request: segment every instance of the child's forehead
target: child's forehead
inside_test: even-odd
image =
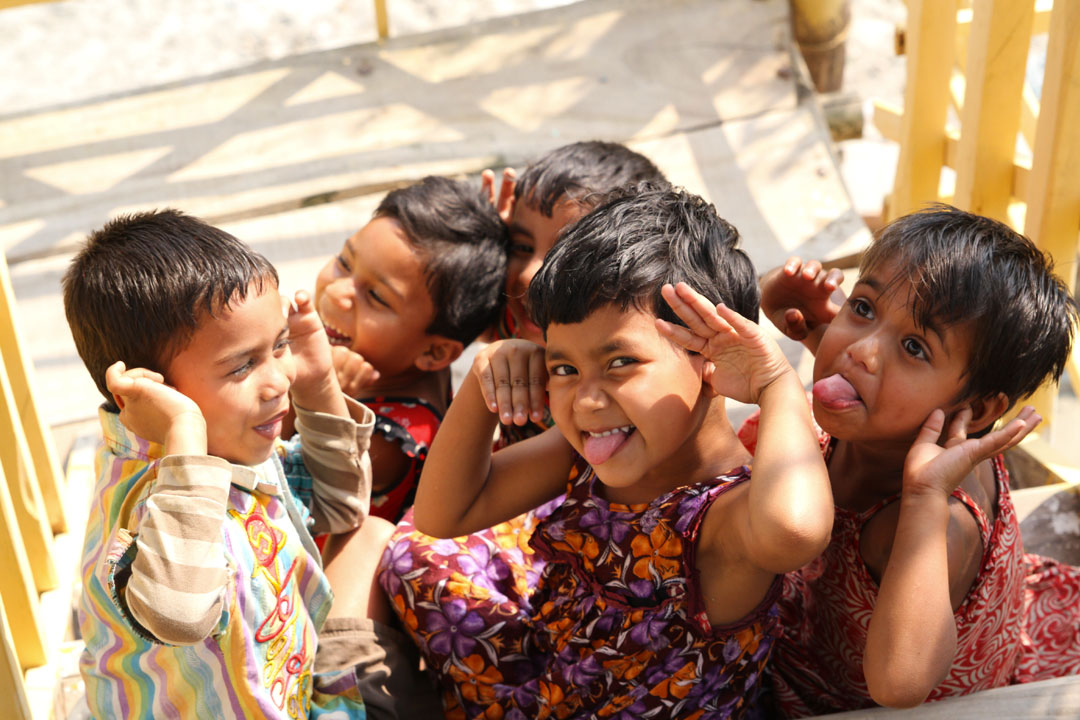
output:
[[[617,303],[607,303],[591,310],[579,323],[563,323],[551,322],[546,329],[548,347],[557,347],[564,342],[580,346],[584,344],[591,345],[609,344],[613,339],[619,339],[624,343],[632,341],[641,341],[659,335],[656,329],[656,316],[632,304],[625,308]]]

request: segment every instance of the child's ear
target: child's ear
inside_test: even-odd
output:
[[[428,347],[415,360],[416,367],[423,371],[428,372],[438,371],[447,367],[460,356],[464,348],[463,344],[459,341],[439,336],[431,336]]]
[[[701,375],[703,387],[702,390],[707,398],[714,398],[719,395],[712,385],[712,376],[716,369],[714,364],[711,361],[705,360],[702,356],[701,361]]]
[[[1010,404],[1007,396],[1000,392],[995,395],[991,395],[971,401],[969,404],[972,410],[972,417],[966,432],[970,435],[989,427],[1008,410]]]

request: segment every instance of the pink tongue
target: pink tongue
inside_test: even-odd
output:
[[[861,401],[853,386],[841,375],[835,374],[824,378],[815,383],[812,390],[814,398],[825,405],[834,405]]]
[[[627,436],[619,430],[606,436],[600,437],[586,436],[583,449],[583,454],[587,462],[594,467],[607,461],[625,441]]]

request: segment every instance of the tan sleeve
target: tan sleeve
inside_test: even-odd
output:
[[[221,616],[228,577],[222,531],[233,474],[232,466],[226,460],[210,456],[169,456],[162,460],[155,480],[148,495],[139,525],[135,528],[137,549],[126,591],[127,605],[136,620],[162,642],[177,645],[189,645],[201,641],[213,631]]]
[[[323,413],[312,412],[296,406],[296,428],[301,437],[301,451],[305,466],[313,480],[311,513],[314,524],[312,530],[313,534],[345,532],[359,527],[368,516],[371,490],[371,463],[367,452],[374,427],[375,415],[368,407],[350,398],[345,398],[351,417],[345,418]]]

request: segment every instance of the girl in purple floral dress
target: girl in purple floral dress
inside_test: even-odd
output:
[[[547,340],[547,350],[521,339],[495,343],[481,351],[431,447],[415,506],[416,528],[438,537],[456,537],[518,515],[566,491],[567,499],[537,524],[528,545],[545,563],[534,589],[527,582],[513,598],[503,592],[516,569],[491,563],[491,549],[476,545],[471,559],[458,553],[445,576],[433,582],[429,569],[443,559],[438,543],[428,543],[421,559],[397,535],[386,551],[383,582],[408,630],[451,697],[450,717],[527,718],[605,717],[722,718],[743,716],[753,707],[776,628],[778,573],[799,568],[827,544],[832,521],[832,499],[803,388],[777,346],[756,327],[757,281],[746,255],[735,247],[738,233],[697,196],[655,187],[603,204],[574,225],[547,258],[530,288],[530,307]],[[493,454],[490,439],[502,411],[525,414],[543,407],[545,382],[556,427]],[[761,405],[761,431],[754,469],[724,412],[724,397]],[[456,540],[444,549],[459,553]]]

